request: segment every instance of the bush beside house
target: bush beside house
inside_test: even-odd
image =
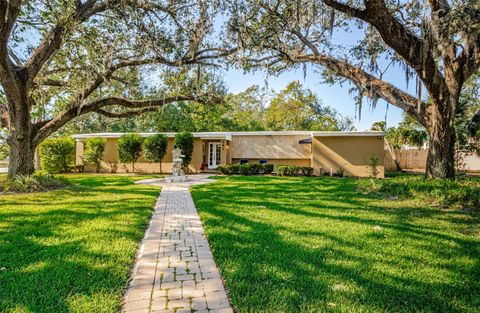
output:
[[[86,164],[94,164],[97,174],[100,170],[101,160],[103,156],[105,150],[106,140],[105,138],[93,137],[95,138],[88,138],[86,144],[86,148],[84,152],[84,156]]]
[[[220,166],[217,169],[218,172],[225,175],[233,175],[237,174],[244,175],[256,175],[263,174],[268,175],[273,173],[274,169],[274,164],[246,164],[232,164]],[[311,176],[313,173],[313,167],[305,167],[289,165],[279,165],[276,169],[276,174],[280,176]]]
[[[39,147],[41,165],[43,169],[50,173],[65,173],[70,171],[74,168],[75,162],[75,141],[71,138],[66,137],[64,138],[53,138],[45,140]]]
[[[146,159],[152,162],[159,163],[159,168],[160,174],[162,171],[162,161],[167,151],[168,142],[166,136],[162,134],[156,134],[145,138],[144,143],[144,155]]]
[[[119,160],[124,163],[132,163],[132,172],[135,173],[135,164],[136,160],[140,157],[142,151],[142,147],[143,139],[139,134],[135,133],[125,134],[120,137],[118,141],[118,146]]]
[[[182,159],[182,167],[184,168],[184,172],[188,174],[188,166],[192,160],[192,156],[194,147],[194,138],[191,132],[182,132],[175,135],[174,146],[181,149],[182,153],[184,156]]]

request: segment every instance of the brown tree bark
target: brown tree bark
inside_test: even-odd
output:
[[[428,178],[455,178],[455,144],[454,109],[458,103],[458,97],[454,97],[450,96],[446,103],[439,103],[440,100],[433,100],[432,104],[429,108],[429,124],[427,128],[429,138],[428,145],[429,143],[425,176]]]
[[[8,176],[13,178],[19,174],[26,175],[32,175],[34,171],[34,158],[36,146],[32,144],[32,126],[30,122],[30,113],[28,110],[28,104],[25,96],[21,94],[18,94],[18,98],[10,103],[11,107],[15,110],[11,110],[9,119],[11,122],[9,126],[10,134],[7,140],[10,147],[9,165]]]

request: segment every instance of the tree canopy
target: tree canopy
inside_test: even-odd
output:
[[[332,83],[348,80],[358,92],[357,107],[361,111],[363,97],[370,97],[372,106],[376,106],[377,100],[381,99],[404,110],[426,129],[429,135],[429,148],[426,177],[454,177],[454,163],[455,131],[453,127],[460,94],[466,81],[480,69],[480,2],[475,0],[453,1],[439,1],[435,0],[421,1],[402,0],[396,1],[374,0],[350,1],[324,0],[271,1],[253,0],[234,3],[230,25],[233,33],[232,40],[238,43],[242,57],[237,61],[247,69],[262,67],[275,74],[294,67],[310,64],[322,67],[324,81]],[[412,95],[386,79],[386,71],[396,66],[404,67],[406,80],[415,80],[418,95]],[[347,44],[338,40],[338,34],[345,34],[353,30],[359,39]]]

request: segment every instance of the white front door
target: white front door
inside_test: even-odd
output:
[[[208,165],[209,170],[210,169],[216,169],[221,163],[221,143],[217,142],[210,142],[209,145]]]

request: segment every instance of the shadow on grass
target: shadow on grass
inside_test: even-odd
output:
[[[216,184],[195,187],[193,193],[195,202],[200,211],[215,258],[225,279],[233,304],[239,312],[271,311],[302,312],[332,311],[347,312],[423,311],[448,312],[476,312],[480,307],[480,239],[457,232],[457,228],[475,228],[478,232],[478,216],[462,212],[446,211],[422,206],[416,203],[372,199],[356,192],[354,179],[244,177],[229,177]]]
[[[39,312],[117,312],[120,307],[123,290],[140,240],[150,217],[158,189],[146,186],[131,186],[131,179],[120,178],[116,183],[116,177],[97,177],[71,178],[77,185],[69,189],[37,194],[0,196],[0,312],[18,311]]]

